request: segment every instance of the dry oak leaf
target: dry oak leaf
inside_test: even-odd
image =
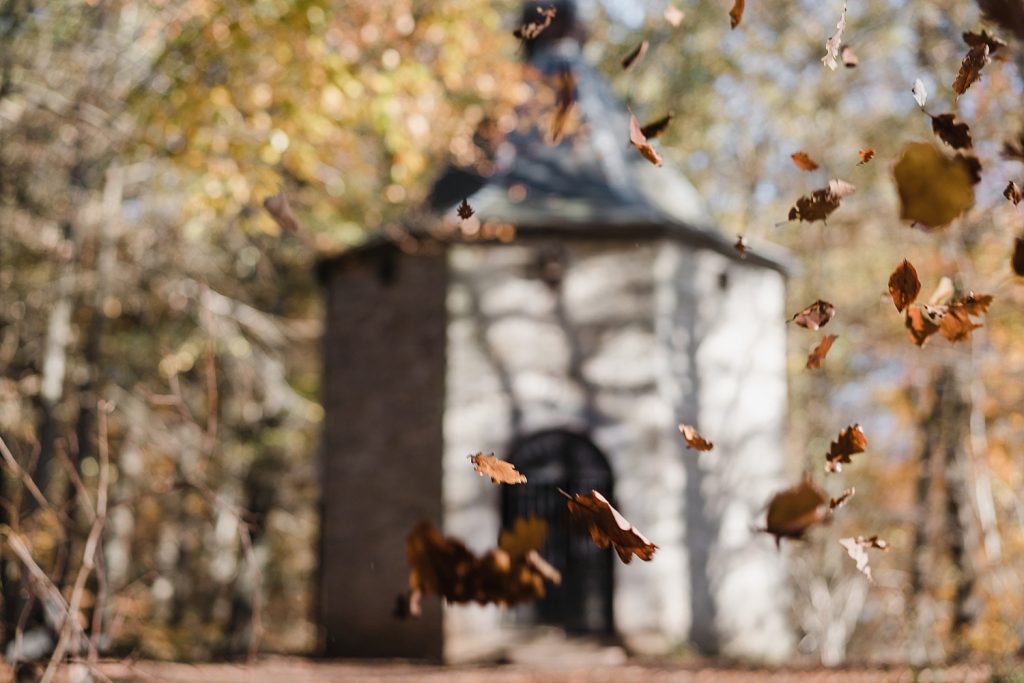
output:
[[[672,27],[676,28],[680,26],[685,17],[684,12],[680,10],[672,4],[669,4],[664,11],[664,18]]]
[[[790,221],[796,220],[811,222],[819,220],[823,221],[838,208],[842,199],[856,191],[856,187],[849,183],[838,179],[834,179],[829,182],[829,186],[815,191],[811,194],[800,197],[789,212],[788,217]]]
[[[469,204],[466,198],[463,199],[457,208],[457,214],[460,218],[464,220],[469,218],[473,216],[475,212],[473,208]]]
[[[836,31],[829,37],[826,43],[826,54],[821,60],[823,64],[832,70],[836,69],[838,65],[836,59],[842,39],[842,35],[846,27],[847,13],[847,2],[844,0],[842,13],[836,27]]]
[[[641,43],[622,59],[621,63],[623,70],[628,70],[645,55],[649,47],[649,42],[644,39]]]
[[[825,326],[832,320],[836,312],[834,305],[824,300],[818,300],[793,316],[790,321],[795,323],[800,326],[813,331]]]
[[[561,491],[566,498],[570,515],[573,520],[586,528],[595,544],[600,548],[613,547],[623,562],[629,564],[634,555],[645,561],[651,561],[657,548],[622,516],[599,491],[593,490],[588,494],[577,493],[573,496]]]
[[[264,208],[279,227],[288,232],[295,233],[298,229],[298,221],[286,196],[282,191],[267,197],[263,201]]]
[[[734,4],[729,13],[731,26],[731,29],[734,29],[740,24],[742,20],[745,7],[745,0],[734,0]]]
[[[942,311],[936,311],[933,307],[925,305],[919,307],[915,306],[908,308],[906,313],[905,324],[916,346],[923,346],[931,335],[939,330],[939,322],[944,315]]]
[[[974,204],[974,186],[972,170],[965,158],[949,158],[932,143],[909,143],[904,147],[893,173],[901,203],[901,218],[932,228],[946,225]]]
[[[984,44],[988,46],[990,56],[994,56],[998,52],[1000,48],[1005,47],[1007,43],[986,30],[982,30],[981,33],[971,32],[966,32],[962,33],[962,38],[969,47],[973,47]]]
[[[526,476],[517,471],[515,467],[510,463],[499,459],[492,454],[486,455],[482,453],[467,456],[475,468],[475,472],[480,476],[489,476],[494,484],[502,483],[513,485],[527,482]]]
[[[849,45],[845,45],[841,48],[840,55],[840,60],[846,68],[853,68],[857,67],[859,63],[859,59],[853,49]]]
[[[810,158],[808,154],[802,151],[798,151],[791,155],[791,159],[798,168],[804,171],[812,171],[818,169],[819,165]]]
[[[851,463],[851,455],[864,452],[868,444],[866,437],[860,425],[855,423],[842,430],[839,434],[836,441],[831,442],[829,452],[826,456],[825,472],[841,472],[843,463]]]
[[[855,487],[846,489],[837,497],[830,499],[829,506],[830,511],[833,511],[842,507],[855,495]]]
[[[1004,29],[1013,33],[1020,39],[1024,41],[1024,0],[978,0],[978,4],[984,14],[985,18],[997,24]]]
[[[662,164],[662,159],[655,149],[646,141],[647,139],[642,132],[636,117],[631,112],[630,117],[630,141],[645,158],[653,164],[660,167]]]
[[[989,53],[990,48],[986,42],[970,47],[962,62],[952,85],[954,92],[958,95],[964,94],[969,87],[980,78],[980,71],[990,62]]]
[[[967,294],[952,300],[946,307],[945,314],[939,322],[940,331],[946,339],[952,342],[964,341],[970,338],[972,331],[983,326],[972,321],[969,316],[980,316],[986,313],[993,299],[992,295],[977,295],[970,291]]]
[[[880,549],[884,551],[888,551],[889,547],[888,543],[876,536],[865,538],[861,536],[840,539],[839,542],[847,551],[849,555],[856,563],[857,569],[866,575],[869,581],[873,582],[867,549],[872,548]]]
[[[641,127],[641,132],[646,140],[654,139],[660,136],[667,128],[674,115],[670,113]]]
[[[933,133],[938,136],[941,140],[955,149],[969,149],[974,148],[969,126],[965,123],[957,121],[955,113],[947,113],[936,116],[931,116]]]
[[[919,107],[923,109],[926,103],[928,95],[927,91],[923,82],[921,79],[916,79],[913,87],[911,91]]]
[[[1024,276],[1024,238],[1019,237],[1015,238],[1013,254],[1011,258],[1011,266],[1014,273],[1019,276]]]
[[[888,289],[898,312],[902,312],[905,308],[915,301],[921,289],[921,284],[916,269],[908,260],[904,259],[891,275],[888,282]]]
[[[498,547],[508,554],[512,563],[522,561],[546,579],[556,585],[561,584],[561,574],[538,553],[546,540],[548,532],[548,525],[546,521],[536,516],[531,516],[526,518],[517,518],[511,530],[502,530],[499,535]]]
[[[557,12],[555,6],[550,6],[546,8],[539,7],[535,8],[540,16],[537,20],[525,23],[513,31],[513,35],[524,43],[530,42],[537,38],[542,32],[550,26]]]
[[[830,334],[825,336],[817,346],[813,349],[806,362],[805,369],[816,369],[820,368],[823,361],[838,336]]]
[[[806,531],[813,525],[826,521],[829,516],[828,504],[829,500],[826,495],[809,477],[805,477],[800,484],[775,494],[769,502],[764,532],[775,536],[776,546],[780,544],[781,538],[801,539]]]
[[[684,438],[688,448],[700,451],[711,451],[714,447],[713,443],[707,440],[698,433],[694,427],[684,424],[680,424],[678,428]]]
[[[858,151],[860,158],[860,162],[859,160],[858,165],[863,165],[867,163],[872,160],[875,155],[875,150],[871,148],[865,148]]]
[[[737,235],[737,239],[733,246],[734,249],[739,253],[741,258],[745,258],[748,248],[748,244],[744,235]]]
[[[1024,198],[1021,188],[1013,181],[1009,181],[1008,186],[1004,189],[1003,196],[1015,206],[1019,204]]]

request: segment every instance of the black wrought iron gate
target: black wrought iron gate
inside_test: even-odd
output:
[[[541,554],[562,573],[562,586],[550,588],[547,596],[533,607],[533,618],[536,622],[562,626],[571,633],[610,633],[613,628],[612,592],[613,584],[612,550],[597,548],[586,534],[570,529],[566,499],[557,490],[563,490],[571,494],[596,489],[612,500],[612,474],[606,459],[593,443],[585,437],[563,431],[546,431],[523,439],[513,449],[509,458],[528,479],[526,485],[503,487],[503,526],[509,529],[517,518],[535,515],[545,519],[549,526],[548,538]]]

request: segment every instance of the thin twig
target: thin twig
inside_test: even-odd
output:
[[[53,507],[42,492],[38,487],[29,473],[24,470],[17,461],[7,446],[2,437],[0,437],[0,453],[8,467],[20,477],[23,483],[36,501],[42,508],[49,509],[53,509]]]

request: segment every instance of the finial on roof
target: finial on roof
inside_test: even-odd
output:
[[[577,9],[575,0],[528,0],[523,3],[523,8],[520,25],[525,25],[537,21],[540,16],[539,10],[555,7],[556,13],[549,26],[535,38],[524,42],[525,57],[528,61],[539,51],[547,46],[567,38],[582,42],[584,35],[582,28],[577,19]]]

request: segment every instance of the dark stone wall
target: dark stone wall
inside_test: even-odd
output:
[[[319,610],[324,655],[348,657],[442,658],[442,613],[437,597],[424,597],[422,618],[399,621],[392,616],[397,593],[408,589],[405,537],[418,520],[429,520],[440,528],[442,522],[441,461],[445,372],[447,267],[445,253],[407,255],[385,246],[333,264],[323,275],[327,292],[323,401],[325,410],[322,457],[322,523]]]

